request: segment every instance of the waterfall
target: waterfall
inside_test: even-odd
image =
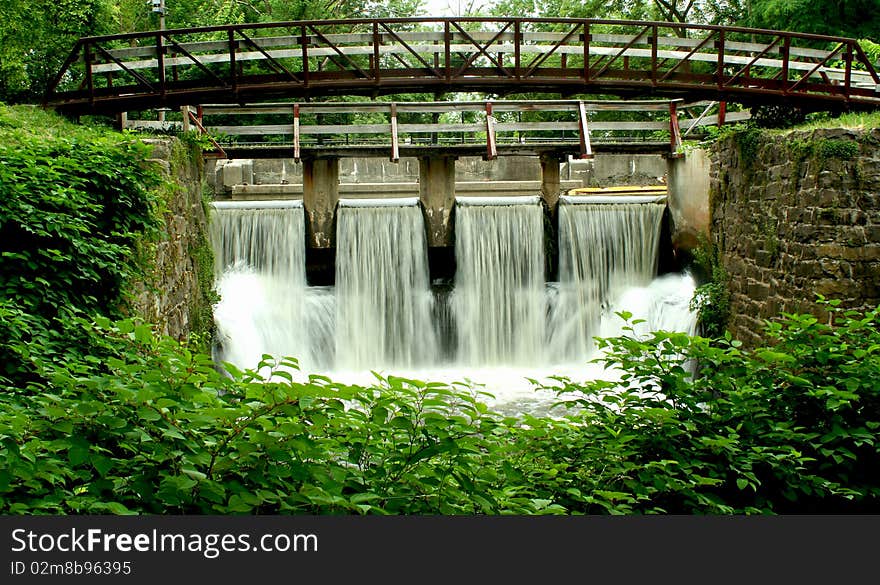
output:
[[[423,215],[417,199],[397,199],[340,200],[337,221],[336,282],[337,307],[336,367],[347,370],[425,365],[436,352],[436,340],[433,332],[432,305],[427,258],[427,247]]]
[[[241,368],[255,368],[264,354],[295,357],[308,364],[318,362],[312,351],[309,328],[306,324],[303,298],[306,288],[304,247],[305,239],[303,207],[300,201],[250,202],[215,202],[209,229],[214,252],[217,289],[220,299],[214,308],[219,344],[218,357]]]
[[[309,286],[306,279],[304,211],[301,202],[280,201],[215,203],[211,223],[220,300],[214,307],[220,345],[216,357],[244,368],[255,368],[264,354],[298,357],[303,374],[321,373],[347,383],[371,384],[371,370],[434,381],[458,382],[466,379],[484,387],[495,396],[487,402],[505,413],[546,411],[557,398],[551,391],[537,392],[528,380],[559,376],[586,378],[613,375],[588,361],[595,356],[592,338],[621,335],[624,323],[614,312],[627,311],[645,322],[636,325],[634,333],[646,335],[658,329],[695,333],[695,316],[688,307],[695,285],[689,274],[656,276],[664,205],[663,199],[619,196],[608,198],[562,196],[558,209],[559,281],[548,283],[545,274],[545,211],[539,197],[458,197],[455,206],[455,274],[431,285],[424,218],[417,198],[341,199],[336,212],[335,286]]]
[[[552,305],[550,345],[555,361],[564,362],[586,358],[593,350],[593,337],[600,335],[602,319],[618,320],[613,313],[618,310],[633,310],[618,306],[621,295],[630,289],[647,286],[656,274],[664,204],[653,199],[637,198],[624,199],[619,196],[612,199],[593,197],[562,197],[559,206],[559,281],[555,301]]]
[[[498,365],[530,365],[542,363],[545,346],[545,263],[543,225],[543,209],[539,197],[517,197],[511,198],[457,198],[455,241],[456,268],[453,308],[456,320],[459,364],[473,366]]]

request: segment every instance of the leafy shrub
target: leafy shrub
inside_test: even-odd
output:
[[[106,374],[84,366],[56,371],[47,386],[0,395],[0,501],[1,513],[149,513],[482,514],[682,513],[687,514],[857,512],[876,513],[880,508],[880,452],[876,441],[880,422],[880,316],[877,309],[861,314],[832,309],[836,322],[827,325],[808,315],[790,315],[767,327],[773,344],[749,353],[728,337],[718,340],[660,331],[642,339],[633,333],[600,341],[606,366],[619,372],[618,380],[577,383],[561,377],[553,386],[572,410],[564,418],[505,418],[488,410],[473,387],[380,376],[372,387],[339,384],[319,375],[301,383],[291,379],[295,361],[266,359],[259,371],[218,370],[209,357],[171,340],[156,338],[148,326],[125,322],[96,329],[111,357]]]
[[[699,283],[690,302],[690,308],[698,314],[698,324],[703,335],[713,338],[723,336],[729,319],[730,311],[730,293],[728,285],[729,276],[720,259],[717,246],[711,242],[704,236],[700,236],[699,246],[693,251],[695,267]]]
[[[728,337],[716,340],[659,332],[644,340],[631,335],[599,342],[606,353],[605,363],[623,371],[619,383],[593,382],[581,385],[563,384],[559,390],[579,397],[569,402],[585,412],[574,417],[582,430],[569,453],[580,454],[571,464],[586,481],[578,489],[592,495],[594,506],[585,511],[685,513],[876,513],[880,508],[880,387],[875,383],[880,375],[880,312],[877,308],[864,314],[840,311],[831,304],[835,323],[826,324],[809,315],[789,315],[767,326],[771,345],[748,353]]]
[[[0,349],[4,365],[0,373],[9,383],[20,384],[33,370],[27,362],[36,358],[26,347],[31,341],[48,352],[43,358],[53,360],[56,353],[76,353],[91,343],[74,316],[99,314],[120,317],[128,284],[139,274],[146,261],[137,255],[136,240],[156,233],[159,223],[154,188],[159,181],[157,172],[144,162],[149,150],[145,144],[117,133],[67,124],[57,117],[33,108],[0,106],[0,276],[0,296],[3,306],[0,322],[11,328],[13,344]]]
[[[753,107],[751,111],[752,115],[751,120],[758,128],[779,129],[790,128],[804,122],[807,117],[807,113],[802,109],[798,107],[784,104],[761,104]]]
[[[258,372],[217,371],[209,356],[191,351],[168,338],[155,338],[148,326],[125,321],[116,328],[100,328],[100,335],[123,350],[123,356],[108,360],[108,373],[57,371],[45,391],[1,396],[3,424],[9,428],[0,451],[0,510],[13,513],[445,513],[539,512],[539,506],[499,483],[497,434],[503,419],[487,411],[470,388],[380,376],[375,387],[347,386],[316,375],[307,383],[291,382],[295,361],[266,359]]]

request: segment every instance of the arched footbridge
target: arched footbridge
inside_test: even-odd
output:
[[[567,19],[479,18],[413,18],[286,22],[153,31],[79,39],[45,97],[47,105],[71,114],[109,114],[162,107],[194,106],[208,103],[249,104],[275,99],[305,100],[336,95],[372,96],[409,93],[479,92],[505,96],[530,92],[549,92],[567,96],[583,94],[726,101],[747,104],[786,103],[812,110],[877,108],[880,104],[880,76],[857,40],[779,31],[660,22]]]

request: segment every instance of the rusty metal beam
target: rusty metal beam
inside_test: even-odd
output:
[[[391,156],[390,158],[391,162],[398,162],[400,157],[399,152],[398,127],[397,114],[397,103],[392,102],[390,106],[390,118],[391,140]]]
[[[496,132],[495,128],[496,122],[493,115],[492,102],[486,102],[486,129],[487,151],[486,156],[487,160],[494,160],[498,154],[496,142]]]
[[[670,118],[670,157],[676,158],[684,156],[681,152],[682,142],[678,117],[677,112],[677,101],[671,101],[669,106]]]
[[[586,110],[584,102],[580,101],[578,104],[578,114],[580,138],[580,158],[583,159],[593,158],[593,154]]]

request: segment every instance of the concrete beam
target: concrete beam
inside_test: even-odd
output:
[[[335,235],[334,213],[339,197],[339,162],[335,157],[326,159],[308,159],[303,161],[303,203],[307,219],[306,234],[308,247],[321,248],[329,248],[334,245]]]
[[[456,183],[455,178],[455,161],[457,157],[447,156],[427,156],[419,158],[419,197],[425,211],[427,234],[427,242],[429,247],[440,247],[453,245],[453,236],[451,224],[451,216],[454,205]]]

